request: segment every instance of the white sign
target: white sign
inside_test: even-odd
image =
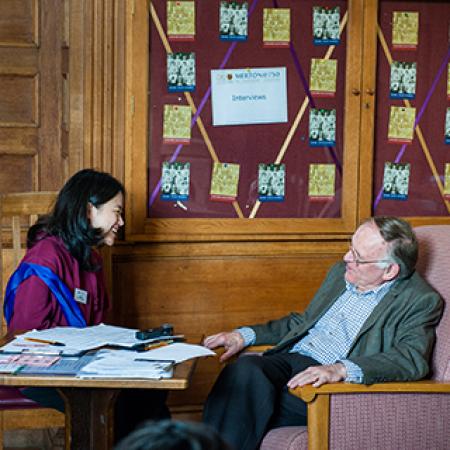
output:
[[[229,125],[275,123],[287,122],[287,101],[286,78],[286,68],[282,67],[275,68],[263,68],[220,70],[211,70],[212,106],[213,125]]]

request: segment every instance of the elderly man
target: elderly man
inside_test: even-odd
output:
[[[243,357],[225,367],[211,391],[204,409],[204,421],[217,429],[229,443],[239,450],[257,449],[267,429],[280,426],[301,425],[306,424],[306,405],[299,399],[290,394],[288,389],[309,384],[314,386],[341,381],[369,384],[374,382],[416,380],[426,376],[429,370],[428,361],[432,351],[435,337],[434,330],[441,316],[443,304],[439,296],[415,271],[418,250],[417,241],[409,223],[394,217],[375,217],[364,222],[356,231],[343,261],[333,266],[322,285],[303,314],[293,313],[281,319],[210,336],[204,340],[208,348],[225,347],[222,362],[251,344],[272,344],[276,346],[261,357]]]

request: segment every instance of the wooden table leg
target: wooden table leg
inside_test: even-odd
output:
[[[65,401],[66,415],[66,450],[109,450],[113,447],[114,431],[114,402],[121,389],[93,388],[60,388],[58,389]]]

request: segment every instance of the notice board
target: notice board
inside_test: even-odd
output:
[[[339,218],[341,214],[344,140],[343,132],[346,53],[347,1],[333,1],[288,0],[208,1],[171,2],[166,0],[151,0],[150,5],[149,91],[148,164],[148,217],[154,218]],[[265,73],[274,72],[281,68],[286,72],[286,122],[213,125],[213,111],[211,85],[211,72],[221,70],[224,77],[232,77],[239,71],[253,74],[260,69]],[[221,8],[242,9],[244,2],[247,16],[247,36],[226,37],[222,29]],[[268,38],[266,10],[278,17],[278,11],[289,11],[289,41],[283,41],[282,32],[286,25],[281,25],[280,40]],[[182,123],[185,119],[183,107],[190,108],[190,136],[185,140],[172,138],[173,129],[165,121],[164,116],[176,117]],[[335,121],[335,132],[332,140],[322,139],[318,144],[313,135],[311,121]],[[335,70],[335,86],[317,86],[321,77],[311,80],[312,66],[323,62],[327,69]],[[279,180],[284,177],[284,190],[265,196],[260,170]],[[338,15],[338,36],[325,36],[317,18],[321,12],[327,18]],[[195,82],[189,72],[180,82],[167,76],[175,64],[195,66]],[[194,31],[182,22],[178,30],[174,3],[181,4],[187,17],[194,13]],[[214,195],[214,163],[222,165],[217,170],[225,179],[224,195]],[[181,182],[176,194],[164,191],[171,172],[178,173]],[[240,92],[245,101],[259,101],[251,91],[247,97]],[[329,189],[322,192],[321,185],[326,185]],[[315,176],[317,187],[310,184]]]

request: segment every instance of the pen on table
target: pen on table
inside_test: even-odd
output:
[[[168,341],[164,341],[156,343],[146,345],[144,348],[145,351],[152,350],[161,347],[166,346],[174,342],[171,340]]]
[[[40,339],[38,338],[25,337],[24,339],[28,341],[42,343],[55,346],[65,346],[65,344],[63,343],[51,340]]]

